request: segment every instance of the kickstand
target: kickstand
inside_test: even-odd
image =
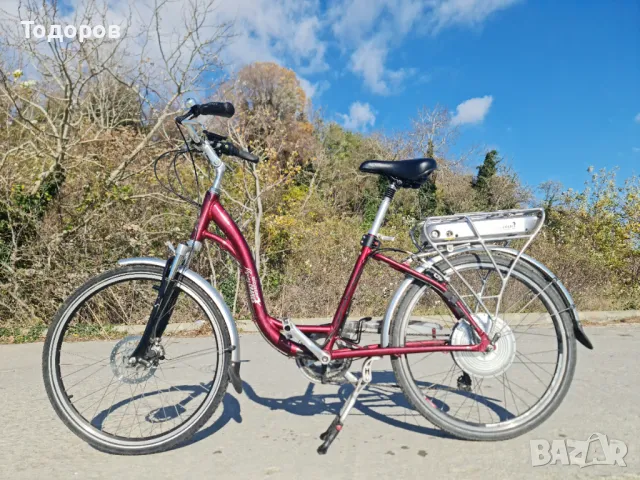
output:
[[[340,411],[336,416],[326,431],[320,435],[320,439],[324,441],[322,445],[316,450],[320,454],[326,454],[328,449],[342,429],[343,424],[356,402],[357,398],[366,387],[372,381],[372,373],[371,366],[373,362],[382,357],[371,357],[364,361],[361,375],[357,382],[353,391]]]

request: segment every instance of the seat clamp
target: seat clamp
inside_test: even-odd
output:
[[[380,247],[380,241],[376,236],[369,234],[365,234],[361,239],[361,246],[376,249]]]

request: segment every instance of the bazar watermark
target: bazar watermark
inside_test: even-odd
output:
[[[599,433],[593,433],[587,440],[557,439],[550,442],[544,439],[530,440],[530,446],[532,466],[557,465],[576,465],[581,468],[596,465],[615,465],[626,467],[624,458],[629,448],[624,442],[614,439],[609,440],[606,435]]]
[[[25,31],[25,37],[29,38],[33,37],[38,39],[46,37],[48,42],[57,41],[63,41],[66,39],[77,39],[82,43],[85,39],[96,38],[120,38],[121,34],[119,25],[110,25],[107,27],[100,25],[91,26],[87,25],[81,25],[77,27],[73,25],[50,25],[46,27],[33,21],[21,21]]]

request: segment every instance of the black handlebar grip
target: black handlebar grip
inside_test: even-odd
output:
[[[259,157],[246,151],[239,149],[238,155],[237,156],[243,159],[252,163],[256,163],[256,165],[259,161]]]
[[[228,154],[245,160],[254,163],[259,163],[259,157],[246,151],[241,149],[234,145],[230,142],[227,143]]]
[[[233,105],[229,102],[212,102],[203,104],[197,106],[199,116],[200,115],[207,115],[218,116],[227,118],[231,118],[235,114],[235,109]]]

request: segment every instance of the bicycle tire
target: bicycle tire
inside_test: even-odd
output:
[[[505,440],[519,436],[535,428],[548,418],[558,407],[569,389],[576,365],[576,342],[570,317],[558,292],[553,288],[546,288],[549,283],[538,271],[523,263],[517,263],[512,274],[526,280],[537,286],[543,297],[555,310],[552,316],[557,331],[556,335],[561,336],[563,364],[556,380],[554,371],[554,379],[557,383],[551,395],[533,416],[522,421],[506,422],[507,426],[484,428],[453,418],[443,412],[444,408],[431,401],[417,385],[410,370],[406,355],[392,357],[392,365],[397,381],[411,406],[430,422],[455,437],[468,440],[492,441]],[[402,299],[391,323],[392,345],[398,347],[404,345],[403,326],[410,316],[409,308],[416,303],[416,296],[429,287],[416,280],[409,288]],[[493,268],[493,264],[486,254],[471,253],[457,256],[450,260],[454,268],[474,267]],[[505,271],[510,267],[513,259],[494,255],[497,265]],[[446,276],[455,277],[448,264],[442,262],[435,266]]]
[[[107,435],[100,433],[76,412],[67,395],[61,388],[60,367],[56,364],[60,356],[60,347],[66,326],[83,304],[95,294],[114,284],[139,279],[161,280],[163,271],[161,267],[133,265],[115,269],[104,273],[89,280],[72,294],[59,309],[48,331],[44,346],[42,361],[44,385],[49,399],[56,413],[68,428],[79,437],[97,449],[111,454],[128,455],[145,455],[169,450],[187,441],[208,421],[220,404],[227,389],[229,380],[228,373],[230,362],[230,335],[221,314],[216,306],[196,284],[183,276],[177,284],[183,294],[187,293],[203,307],[213,330],[219,337],[220,359],[216,374],[212,382],[212,387],[203,403],[197,410],[183,425],[151,440],[140,441],[111,438]]]

